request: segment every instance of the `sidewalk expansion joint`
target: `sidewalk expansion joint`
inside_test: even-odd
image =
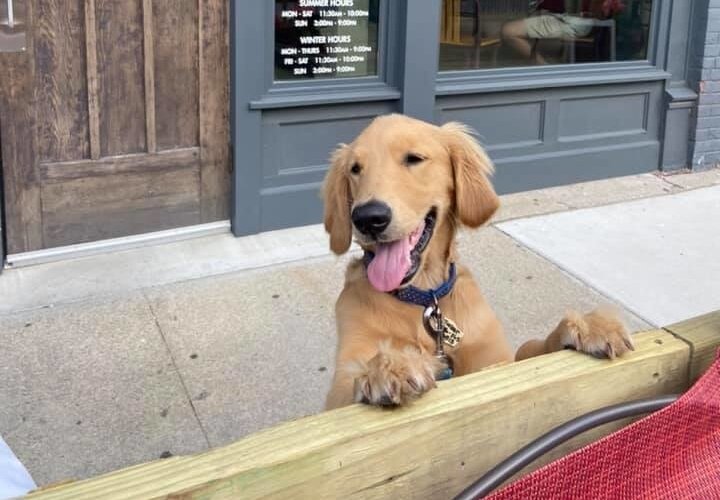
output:
[[[168,343],[164,332],[150,300],[143,289],[140,290],[143,297],[146,302],[160,336],[169,356],[175,371],[176,372],[182,386],[184,393],[203,436],[204,439],[208,447],[208,449],[212,447],[206,430],[200,418],[184,379],[170,347]]]

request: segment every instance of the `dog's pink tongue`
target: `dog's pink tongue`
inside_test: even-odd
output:
[[[405,238],[390,243],[382,244],[378,244],[375,250],[375,254],[367,269],[368,278],[373,287],[380,292],[388,292],[397,289],[401,284],[403,279],[409,270],[411,265],[410,251],[412,250],[411,243],[409,238]]]

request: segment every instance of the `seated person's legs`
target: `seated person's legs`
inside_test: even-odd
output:
[[[526,23],[526,19],[518,19],[520,20],[511,21],[503,25],[501,32],[502,37],[505,43],[522,56],[528,59],[532,56],[532,47],[529,38]]]
[[[532,44],[531,40],[544,39],[558,39],[576,36],[579,26],[575,26],[585,21],[577,17],[577,22],[571,16],[539,15],[506,23],[502,29],[503,40],[517,52],[524,57],[529,59],[533,55]],[[546,64],[545,58],[536,50],[533,58],[537,64]]]

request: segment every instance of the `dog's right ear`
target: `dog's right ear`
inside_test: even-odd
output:
[[[455,185],[455,209],[458,219],[468,227],[475,228],[489,220],[499,207],[499,199],[489,179],[494,170],[493,164],[479,143],[475,140],[469,127],[456,122],[450,122],[440,128],[445,136],[446,144],[452,163]]]
[[[330,247],[333,252],[339,255],[345,253],[350,247],[352,231],[350,217],[350,211],[351,203],[349,183],[347,176],[350,158],[350,151],[347,145],[342,144],[332,153],[329,169],[325,179],[322,192],[324,203],[324,226],[330,237]]]

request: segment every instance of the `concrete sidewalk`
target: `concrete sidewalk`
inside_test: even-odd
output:
[[[39,484],[89,476],[164,456],[192,453],[223,444],[275,423],[320,411],[331,378],[335,345],[333,305],[342,283],[346,258],[331,257],[321,227],[311,227],[239,239],[223,235],[7,271],[0,278],[0,433]],[[485,294],[499,315],[513,344],[548,334],[566,308],[587,309],[608,301],[620,307],[633,331],[667,319],[693,316],[699,308],[720,308],[720,293],[715,293],[716,273],[720,210],[720,170],[664,177],[649,174],[503,196],[503,208],[492,226],[460,235],[462,261],[472,268]],[[682,293],[672,284],[682,282]]]

